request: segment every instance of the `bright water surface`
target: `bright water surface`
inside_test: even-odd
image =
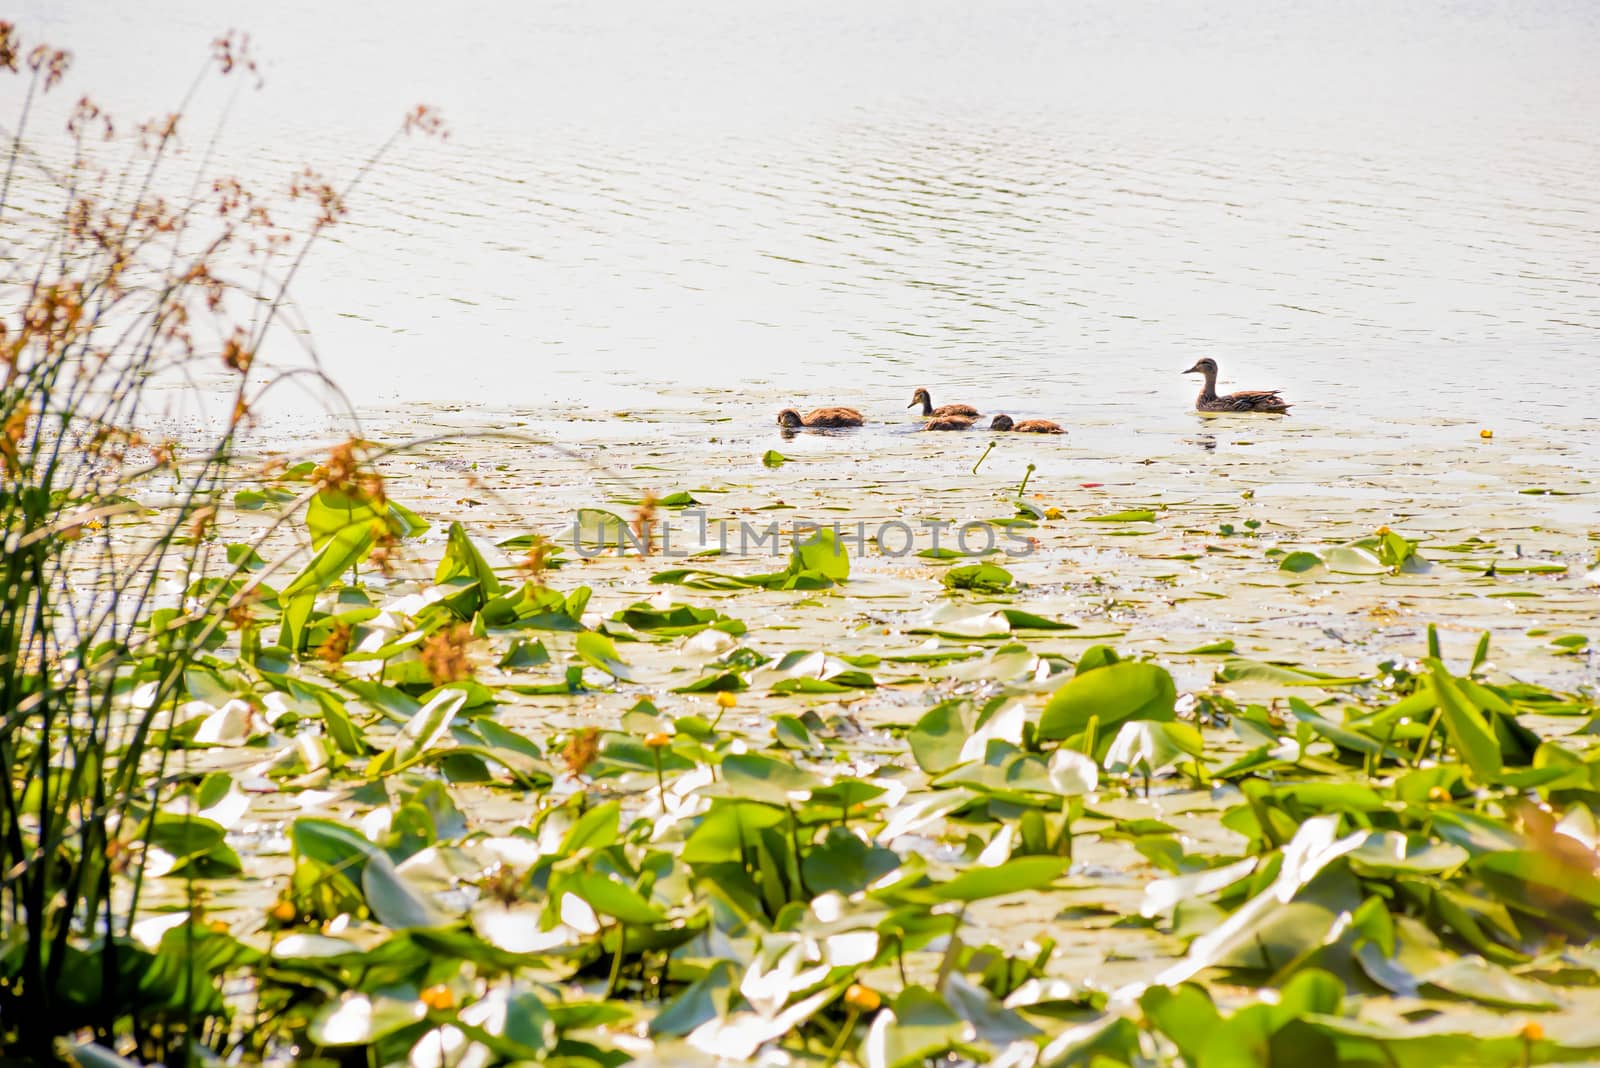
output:
[[[1116,627],[1132,649],[1181,650],[1218,637],[1336,672],[1366,670],[1385,653],[1420,654],[1426,620],[1444,624],[1449,655],[1464,657],[1486,627],[1503,662],[1566,685],[1600,681],[1600,660],[1552,657],[1541,635],[1594,627],[1594,520],[1600,465],[1600,5],[1590,0],[968,3],[945,0],[493,3],[445,9],[424,3],[21,0],[23,29],[77,51],[68,99],[87,91],[125,116],[169,111],[223,28],[251,30],[268,85],[235,101],[219,166],[281,185],[305,162],[346,177],[418,101],[440,106],[455,131],[449,142],[404,141],[365,187],[294,289],[322,359],[386,442],[448,430],[505,428],[575,448],[461,438],[420,451],[394,491],[433,517],[462,517],[486,538],[529,526],[554,534],[577,509],[657,490],[709,488],[719,514],[836,518],[841,504],[865,520],[994,517],[1026,473],[1031,492],[1070,513],[1041,532],[1046,551],[1015,566],[1037,611]],[[1482,561],[1374,584],[1330,576],[1296,584],[1264,552],[1357,538],[1387,524],[1440,546],[1482,538]],[[945,400],[1063,421],[1070,436],[917,435],[904,406],[918,384]],[[1221,359],[1225,387],[1281,387],[1298,406],[1289,420],[1199,419],[1183,369],[1205,353]],[[854,648],[873,587],[853,574],[850,611],[774,602],[822,648]],[[779,407],[858,405],[875,425],[841,436],[778,437]],[[875,602],[886,620],[939,596],[938,575],[888,558],[861,564],[900,601]],[[1148,505],[1170,510],[1148,537],[1105,536],[1080,517]],[[630,560],[584,570],[603,601],[657,592]],[[283,409],[259,427],[268,448],[316,447]],[[192,163],[228,89],[212,87],[187,126]],[[1487,561],[1563,563],[1562,576],[1486,578]],[[768,472],[758,458],[775,446],[798,461]],[[1224,525],[1262,521],[1251,541]]]
[[[1600,381],[1600,11],[1590,0],[1264,3],[642,2],[495,3],[450,10],[409,0],[377,4],[21,0],[23,31],[75,50],[72,84],[130,118],[173,108],[221,29],[250,30],[267,85],[237,100],[220,154],[225,168],[282,183],[303,161],[348,176],[414,102],[437,104],[455,131],[449,142],[405,141],[354,201],[351,222],[313,259],[295,292],[325,365],[370,410],[449,400],[537,418],[639,407],[719,414],[766,428],[781,404],[850,403],[886,419],[900,417],[912,388],[1122,435],[1137,427],[1190,431],[1193,381],[1177,374],[1204,353],[1221,358],[1225,386],[1285,388],[1307,430],[1385,437],[1419,424],[1483,425],[1594,440]],[[193,156],[226,89],[212,86],[189,127]]]

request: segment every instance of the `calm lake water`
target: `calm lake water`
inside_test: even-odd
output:
[[[778,404],[852,403],[892,419],[917,386],[1065,421],[1180,428],[1196,384],[1177,374],[1204,353],[1220,358],[1226,385],[1285,388],[1308,426],[1355,436],[1470,423],[1593,437],[1600,393],[1600,6],[1582,0],[1531,2],[1016,3],[886,2],[496,3],[450,12],[411,0],[381,5],[164,1],[148,5],[22,0],[18,23],[78,55],[71,86],[129,116],[171,109],[221,29],[248,29],[265,66],[266,88],[238,98],[219,155],[226,168],[283,182],[302,161],[347,176],[414,102],[439,105],[455,132],[449,142],[405,141],[354,201],[352,221],[311,263],[296,293],[326,366],[363,407],[393,409],[442,400],[538,417],[639,406],[770,420]],[[204,94],[189,133],[193,154],[227,89]]]

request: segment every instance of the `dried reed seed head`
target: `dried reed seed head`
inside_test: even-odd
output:
[[[289,191],[291,199],[310,199],[316,202],[317,214],[314,224],[319,228],[332,225],[344,217],[348,211],[341,194],[316,171],[308,166],[291,181]]]
[[[64,77],[71,64],[71,53],[42,44],[34,47],[29,53],[27,61],[30,68],[36,75],[43,74],[43,86],[46,91],[54,88]]]
[[[248,34],[235,30],[230,30],[212,42],[213,58],[217,61],[221,74],[229,75],[237,69],[253,75],[257,89],[263,84],[258,65],[250,49],[250,38]]]
[[[536,535],[523,558],[516,563],[517,568],[527,575],[530,581],[542,584],[542,576],[548,569],[550,557],[555,549],[554,543],[542,535]]]
[[[354,441],[347,441],[335,446],[331,451],[327,460],[313,471],[313,480],[320,490],[347,491],[353,487],[359,470]]]
[[[653,552],[653,533],[657,515],[659,499],[655,493],[647,490],[644,494],[636,510],[632,525],[636,542],[646,556]]]
[[[215,506],[207,505],[197,510],[194,514],[189,525],[189,533],[196,541],[211,538],[217,520],[218,510]]]
[[[248,340],[242,327],[235,327],[233,334],[224,343],[222,353],[222,361],[227,368],[241,374],[248,374],[256,353],[248,347]]]
[[[469,678],[471,674],[471,664],[468,651],[473,636],[469,624],[459,623],[435,632],[426,639],[420,652],[420,659],[435,687]]]
[[[599,730],[592,727],[576,729],[569,737],[561,752],[561,756],[568,773],[576,777],[583,774],[599,755]]]
[[[398,539],[386,529],[376,535],[368,557],[369,563],[378,568],[385,577],[392,577],[395,572],[395,559]]]
[[[438,111],[431,106],[419,104],[406,114],[402,127],[406,133],[418,132],[424,135],[447,139],[449,135],[449,131]]]
[[[5,470],[10,474],[14,474],[20,469],[20,446],[27,430],[28,423],[32,415],[31,403],[24,401],[7,414],[4,423],[0,427],[0,459],[4,460]]]
[[[252,628],[257,624],[252,606],[263,597],[259,587],[253,586],[242,591],[233,598],[224,613],[225,621],[241,631]]]
[[[317,647],[316,654],[322,661],[331,665],[339,665],[352,648],[353,628],[348,624],[340,622],[334,625],[326,640]]]
[[[14,24],[8,21],[0,21],[0,69],[17,72],[21,46],[20,38],[16,33]]]
[[[87,96],[83,96],[79,100],[69,117],[67,124],[68,132],[79,138],[97,127],[102,140],[111,141],[115,133],[111,118]]]

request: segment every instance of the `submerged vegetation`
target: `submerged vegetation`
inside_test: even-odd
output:
[[[1078,617],[1041,595],[1031,561],[995,550],[925,549],[896,601],[860,546],[784,514],[784,560],[762,569],[717,554],[666,566],[655,553],[669,516],[729,487],[542,509],[513,536],[487,536],[471,498],[407,507],[423,476],[396,477],[397,452],[358,438],[290,463],[249,459],[241,442],[260,394],[258,352],[306,246],[342,214],[346,191],[300,179],[306,226],[287,231],[237,185],[206,185],[186,207],[78,208],[19,284],[27,293],[5,319],[4,582],[0,605],[0,1053],[38,1060],[64,1041],[79,1062],[608,1065],[726,1060],[827,1065],[1529,1065],[1597,1057],[1600,767],[1592,690],[1522,680],[1495,667],[1491,635],[1454,657],[1430,627],[1417,654],[1319,670],[1304,659],[1258,658],[1226,636],[1190,649],[1132,649],[1099,574],[1083,579]],[[1530,585],[1565,567],[1473,540],[1437,547],[1385,527],[1333,543],[1263,544],[1253,518],[1207,527],[1192,561],[1247,545],[1253,582],[1353,587],[1383,604],[1394,584],[1511,574]],[[1087,507],[1026,493],[1032,464],[1018,487],[969,495],[1025,547],[1070,535],[1101,547],[1199,519],[1140,498]],[[230,405],[213,440],[152,441],[141,404],[172,370],[230,374]],[[26,58],[7,27],[4,54],[43,90],[66,59]],[[748,468],[793,490],[806,463],[769,451]],[[235,290],[229,255],[264,255],[266,288]],[[1549,634],[1549,658],[1586,655],[1584,634]],[[224,70],[249,66],[232,39],[217,54]]]

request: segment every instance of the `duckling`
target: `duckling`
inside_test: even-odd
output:
[[[1286,414],[1291,406],[1280,398],[1278,390],[1246,390],[1218,396],[1215,389],[1218,372],[1216,360],[1204,357],[1187,370],[1184,374],[1199,373],[1204,376],[1205,385],[1196,402],[1196,410],[1208,412],[1252,412],[1272,414]]]
[[[789,408],[782,410],[777,417],[778,425],[787,428],[825,428],[858,427],[864,425],[864,419],[859,411],[848,407],[835,406],[814,409],[802,417],[795,409]]]
[[[926,417],[942,417],[953,416],[975,418],[981,413],[974,407],[964,404],[952,404],[933,408],[928,390],[919,387],[914,393],[911,403],[908,407],[922,406],[922,415]]]
[[[1063,428],[1051,421],[1039,419],[1032,419],[1014,422],[1009,415],[1001,414],[994,417],[990,429],[994,431],[1009,431],[1046,434],[1065,434]]]
[[[975,421],[972,417],[953,415],[937,416],[930,418],[920,430],[927,431],[962,431],[970,429]]]

